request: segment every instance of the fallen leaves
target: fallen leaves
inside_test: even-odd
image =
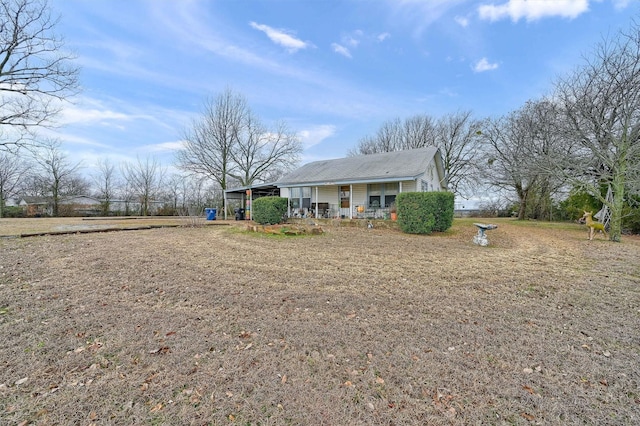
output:
[[[437,388],[434,392],[432,396],[433,406],[437,409],[446,417],[451,419],[457,416],[457,410],[451,406],[455,397],[448,389],[442,388]]]
[[[165,354],[171,352],[171,349],[167,346],[163,346],[159,348],[154,350],[149,351],[149,354]]]
[[[521,417],[522,417],[530,421],[531,421],[535,420],[535,416],[531,415],[527,413],[523,412],[522,414],[521,412]]]

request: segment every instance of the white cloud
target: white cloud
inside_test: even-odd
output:
[[[382,42],[388,38],[392,37],[391,36],[390,33],[386,32],[380,34],[376,37],[379,42]]]
[[[288,31],[276,29],[266,25],[253,22],[250,22],[250,26],[260,31],[264,32],[271,41],[286,48],[290,53],[294,53],[299,50],[313,46],[311,44],[294,37]]]
[[[348,58],[352,58],[351,54],[348,48],[336,43],[332,43],[331,46],[335,52]]]
[[[146,145],[142,146],[142,150],[148,152],[161,152],[176,151],[184,148],[184,141],[172,141],[170,142],[166,142],[154,144]]]
[[[632,0],[612,0],[614,6],[617,10],[621,10],[625,8],[630,4]]]
[[[492,21],[500,20],[508,17],[515,22],[525,18],[528,21],[533,21],[544,18],[557,16],[572,19],[589,10],[589,0],[509,0],[499,5],[493,4],[482,5],[477,8],[481,19],[486,19]]]
[[[343,43],[351,47],[356,47],[360,44],[360,40],[357,39],[353,37],[347,36],[343,38]]]
[[[469,24],[469,19],[465,17],[460,16],[456,16],[454,19],[456,23],[457,23],[464,28],[466,28]]]
[[[128,115],[107,109],[85,108],[67,107],[62,112],[62,122],[65,124],[98,124],[106,125],[110,122],[130,121],[134,118]]]
[[[329,137],[334,135],[336,131],[336,126],[332,125],[318,125],[298,132],[303,144],[304,149],[308,149],[320,143],[325,139]]]
[[[498,68],[500,66],[496,63],[490,63],[487,58],[482,57],[484,58],[481,59],[474,65],[473,70],[476,72],[482,72],[494,70]]]

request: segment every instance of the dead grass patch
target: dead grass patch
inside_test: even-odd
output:
[[[499,228],[489,232],[490,247],[480,248],[471,243],[476,230],[471,221],[457,220],[449,235],[415,236],[388,229],[330,226],[324,235],[300,238],[269,238],[221,227],[182,228],[0,240],[0,423],[7,424],[461,424],[634,424],[640,421],[640,342],[637,331],[640,327],[640,238],[626,236],[621,244],[586,240],[586,230],[576,225],[560,229],[498,221]]]

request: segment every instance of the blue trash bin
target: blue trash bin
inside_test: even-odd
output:
[[[205,208],[206,220],[215,220],[216,218],[216,209],[214,208]]]

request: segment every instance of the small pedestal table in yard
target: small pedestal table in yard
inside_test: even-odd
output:
[[[478,233],[474,237],[473,242],[478,245],[483,246],[488,246],[489,242],[485,233],[485,231],[496,229],[499,226],[491,224],[473,223],[478,229]]]

